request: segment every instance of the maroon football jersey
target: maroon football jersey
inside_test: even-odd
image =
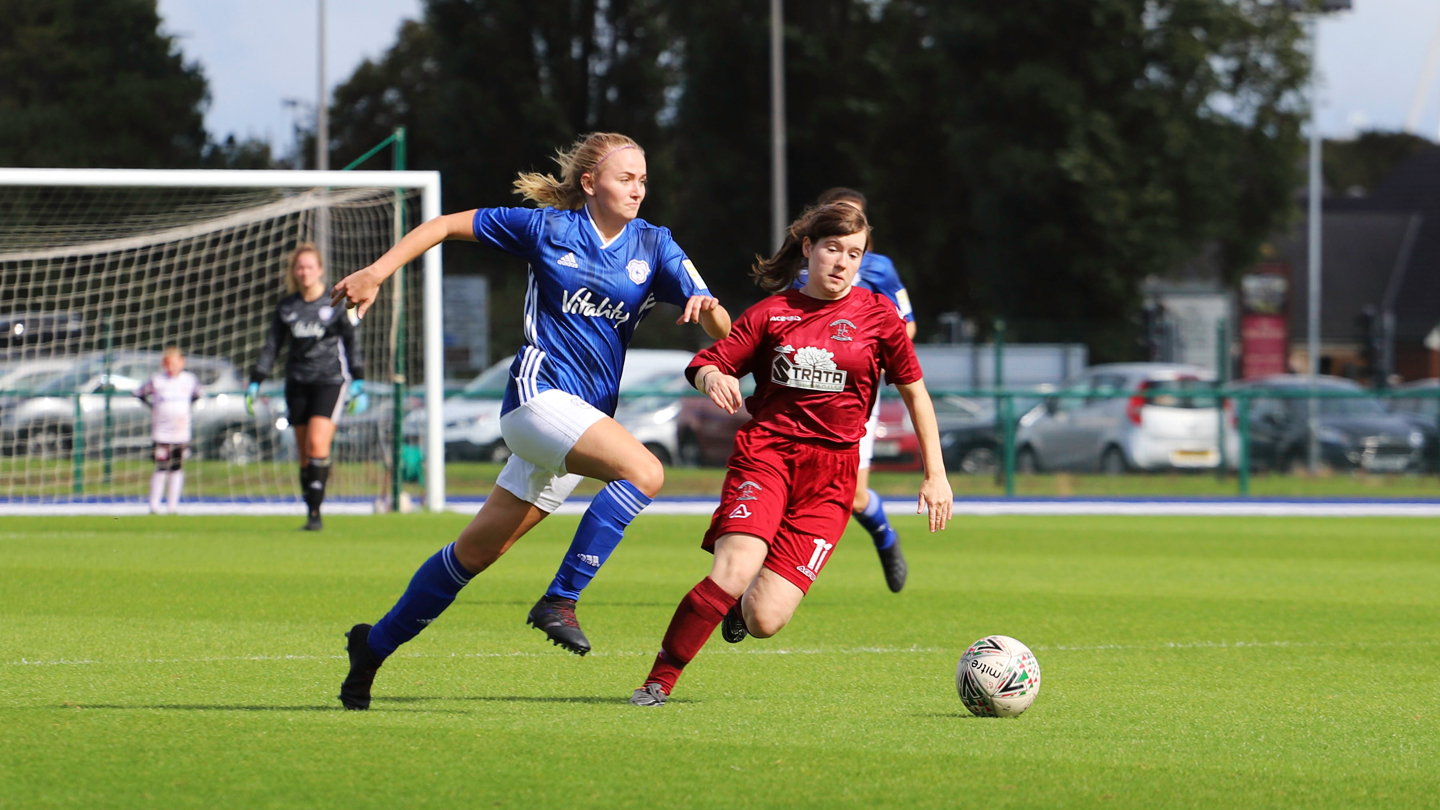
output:
[[[816,299],[796,290],[776,294],[748,309],[734,323],[730,335],[697,354],[686,372],[692,381],[698,368],[713,364],[732,377],[753,373],[757,388],[745,403],[754,423],[776,433],[800,440],[852,445],[861,439],[884,372],[891,384],[906,384],[922,379],[922,373],[902,318],[888,299],[854,286],[845,297],[834,301]]]

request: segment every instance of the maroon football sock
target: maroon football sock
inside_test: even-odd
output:
[[[659,683],[667,695],[671,693],[684,667],[697,655],[715,629],[738,600],[727,593],[708,577],[699,583],[681,600],[665,634],[660,652],[645,683]]]

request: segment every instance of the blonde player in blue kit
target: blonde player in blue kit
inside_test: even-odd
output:
[[[650,452],[613,419],[626,347],[643,316],[659,301],[684,307],[679,323],[698,322],[712,338],[727,336],[731,319],[668,231],[636,218],[646,192],[647,170],[644,152],[630,137],[594,132],[557,155],[562,177],[523,172],[515,182],[516,191],[541,207],[479,209],[439,217],[419,226],[375,263],[336,284],[332,301],[357,306],[361,316],[377,298],[380,284],[398,269],[446,239],[478,241],[530,261],[524,316],[524,342],[513,363],[502,408],[502,437],[513,452],[488,499],[457,540],[424,562],[395,606],[376,625],[356,624],[347,635],[350,669],[339,694],[346,709],[367,710],[375,672],[389,655],[441,615],[472,577],[489,567],[523,535],[559,506],[584,476],[607,482],[587,511],[553,583],[526,619],[559,645],[582,656],[591,648],[575,617],[576,598],[615,548],[631,520],[657,495],[663,482],[663,468]]]

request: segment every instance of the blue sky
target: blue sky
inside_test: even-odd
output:
[[[280,155],[290,151],[294,113],[283,106],[284,99],[298,99],[312,106],[317,96],[317,0],[246,0],[242,3],[210,0],[158,0],[165,30],[178,37],[187,59],[201,63],[210,82],[212,101],[206,120],[207,128],[221,136],[230,133],[267,139]],[[1320,26],[1321,129],[1329,137],[1346,137],[1363,128],[1402,129],[1424,70],[1427,53],[1440,28],[1440,0],[1353,0],[1356,9],[1327,18]],[[401,20],[420,16],[421,0],[328,0],[327,74],[331,86],[349,76],[362,59],[378,57],[394,42]],[[1417,131],[1433,140],[1440,136],[1440,79],[1438,75],[1424,101]]]

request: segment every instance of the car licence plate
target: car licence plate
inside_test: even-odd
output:
[[[1179,467],[1190,466],[1213,466],[1216,462],[1216,452],[1208,449],[1179,449],[1172,451],[1170,455],[1172,465]]]
[[[1364,461],[1362,465],[1367,471],[1378,472],[1402,472],[1409,466],[1409,458],[1405,456],[1377,456]]]
[[[896,441],[876,441],[874,445],[873,455],[876,457],[892,457],[900,455],[900,442]]]

